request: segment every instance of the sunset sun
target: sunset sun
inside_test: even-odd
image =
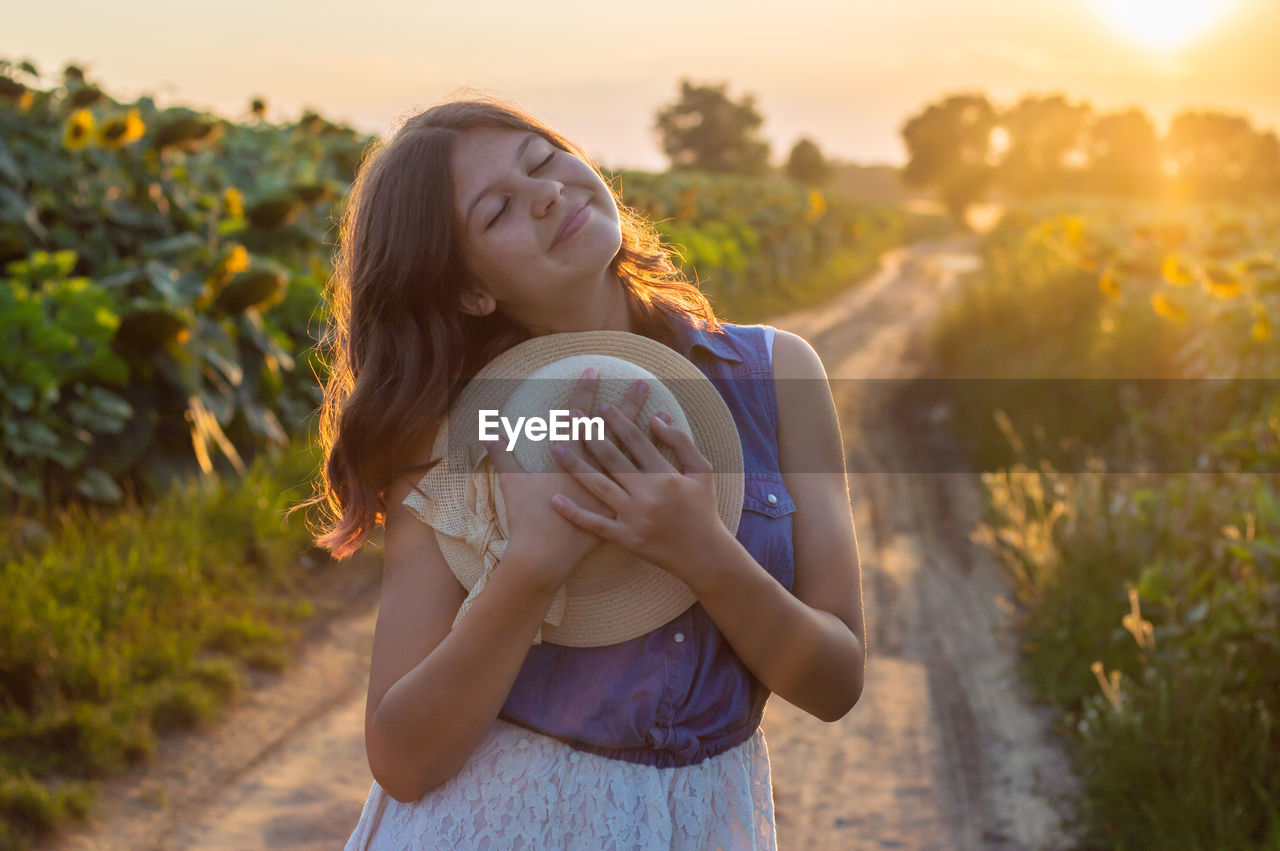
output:
[[[1235,0],[1089,0],[1090,5],[1098,15],[1119,31],[1131,38],[1150,47],[1164,49],[1179,47],[1202,33],[1219,20]]]

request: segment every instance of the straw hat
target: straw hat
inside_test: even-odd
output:
[[[584,369],[593,365],[599,373],[591,417],[604,401],[618,407],[635,380],[645,379],[650,388],[634,421],[648,433],[648,420],[659,411],[669,412],[674,427],[690,435],[699,452],[711,462],[719,517],[731,533],[737,532],[743,500],[743,454],[736,424],[720,393],[694,364],[664,344],[640,335],[612,330],[545,334],[513,346],[485,365],[462,391],[438,431],[431,458],[444,458],[422,477],[403,503],[434,529],[437,542],[453,573],[469,592],[453,625],[465,615],[504,553],[510,530],[497,472],[480,442],[480,410],[496,410],[513,425],[519,416],[551,419],[551,411],[567,410]],[[615,644],[642,635],[672,620],[697,600],[691,589],[675,576],[607,540],[579,563],[555,598],[534,641],[579,647]],[[531,472],[559,469],[548,439],[536,440],[518,436],[512,451],[521,468]],[[668,445],[654,442],[661,455],[677,469],[675,454]],[[503,449],[509,441],[501,425],[497,430]]]

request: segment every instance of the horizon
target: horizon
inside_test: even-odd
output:
[[[663,2],[647,6],[648,20],[682,22],[659,30],[663,39],[636,45],[611,34],[644,28],[615,10],[571,4],[539,10],[537,20],[523,21],[524,7],[501,3],[483,10],[418,8],[397,0],[373,0],[354,20],[325,14],[337,4],[306,5],[293,0],[265,7],[229,0],[216,20],[197,20],[187,10],[146,0],[108,9],[78,0],[62,6],[82,24],[73,33],[47,14],[24,8],[8,14],[5,59],[34,62],[45,85],[55,85],[65,64],[78,64],[115,99],[129,101],[149,93],[162,106],[180,105],[242,119],[255,95],[264,98],[269,122],[290,121],[307,109],[366,133],[385,136],[398,120],[418,109],[468,90],[511,100],[576,142],[606,167],[661,171],[668,166],[651,126],[657,109],[675,99],[682,76],[695,84],[726,85],[733,101],[753,94],[775,167],[800,138],[812,138],[828,158],[865,167],[906,163],[900,128],[910,116],[953,91],[981,91],[1000,109],[1027,95],[1061,94],[1103,112],[1138,106],[1163,134],[1174,114],[1191,108],[1245,115],[1260,131],[1280,127],[1280,54],[1270,45],[1268,33],[1280,32],[1280,5],[1260,0],[1199,0],[1217,15],[1174,46],[1151,47],[1138,31],[1126,31],[1096,8],[1097,0],[1038,0],[1011,7],[994,0],[916,0],[886,8],[853,10],[811,0],[794,3],[781,21],[753,14],[773,9],[763,4],[737,4],[731,17],[713,3],[688,8]],[[524,28],[494,29],[492,21],[520,21]],[[442,44],[421,33],[450,32]]]

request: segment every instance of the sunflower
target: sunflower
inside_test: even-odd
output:
[[[1239,296],[1243,291],[1243,286],[1240,282],[1224,281],[1216,281],[1206,275],[1203,280],[1204,285],[1207,291],[1216,298],[1230,299]]]
[[[1104,269],[1099,279],[1099,289],[1110,299],[1114,301],[1120,298],[1121,291],[1114,268],[1109,263]]]
[[[239,189],[235,187],[228,187],[224,193],[224,202],[227,215],[231,218],[236,219],[243,217],[244,213],[243,206],[243,195]]]
[[[129,109],[127,114],[114,116],[103,124],[97,135],[98,142],[101,147],[108,150],[117,150],[141,138],[146,128],[140,117],[139,109]]]
[[[1157,314],[1178,324],[1186,323],[1187,317],[1187,309],[1164,293],[1157,292],[1151,295],[1151,303],[1154,310]]]
[[[215,266],[208,281],[216,287],[222,287],[236,275],[249,267],[249,255],[244,246],[239,244],[233,244],[227,252],[223,255]]]
[[[70,87],[67,97],[67,103],[71,106],[77,108],[85,108],[105,98],[105,94],[95,85],[79,85]]]
[[[1272,332],[1272,326],[1266,308],[1262,305],[1258,304],[1253,306],[1254,322],[1252,328],[1252,336],[1255,341],[1260,342],[1265,342],[1270,339]]]
[[[72,151],[84,148],[93,139],[95,124],[92,113],[86,109],[81,109],[74,112],[68,119],[64,127],[63,138],[63,144],[66,149]]]
[[[244,246],[239,244],[235,244],[225,261],[227,272],[232,275],[237,274],[249,268],[249,256]]]
[[[1188,286],[1195,282],[1195,278],[1191,270],[1187,268],[1187,264],[1177,254],[1168,254],[1165,259],[1162,268],[1162,276],[1169,284],[1180,287]]]
[[[819,220],[828,208],[823,194],[821,190],[815,187],[811,187],[808,191],[808,207],[805,218],[808,223],[813,223]]]

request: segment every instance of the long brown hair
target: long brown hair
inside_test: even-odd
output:
[[[386,490],[398,474],[429,465],[410,463],[423,440],[447,412],[464,382],[502,351],[533,336],[528,329],[498,312],[478,317],[462,312],[460,298],[471,282],[458,250],[452,208],[451,154],[463,130],[486,126],[530,131],[583,160],[609,185],[618,207],[623,244],[609,267],[621,280],[634,329],[670,345],[670,314],[678,312],[704,320],[711,331],[720,327],[707,299],[672,262],[656,231],[640,212],[624,206],[598,166],[576,145],[513,105],[489,98],[446,101],[407,118],[388,142],[373,141],[363,156],[342,213],[332,275],[327,288],[330,322],[321,346],[328,369],[320,412],[319,437],[325,456],[315,498],[303,505],[320,505],[325,517],[315,542],[341,560],[357,551],[386,516]]]

